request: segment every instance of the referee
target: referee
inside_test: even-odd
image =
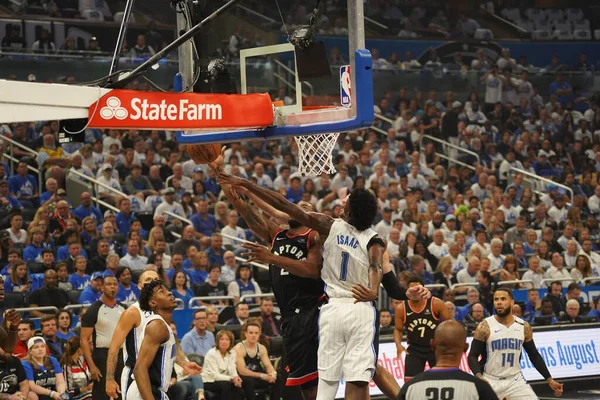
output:
[[[488,383],[459,369],[462,357],[469,347],[466,341],[466,332],[463,326],[454,320],[448,320],[441,323],[437,328],[431,345],[435,353],[437,362],[435,367],[417,375],[402,387],[398,400],[447,399],[476,400],[478,399],[493,400],[499,399]]]
[[[106,383],[105,379],[106,371],[106,362],[111,340],[120,317],[125,310],[124,306],[116,301],[116,296],[118,289],[118,280],[113,276],[107,276],[103,278],[102,289],[102,295],[100,299],[91,305],[81,319],[81,346],[83,353],[91,374],[92,380],[96,381],[93,386],[92,397],[95,400],[110,400],[105,390]],[[120,376],[124,364],[120,352],[116,370],[116,376]],[[94,351],[90,350],[89,338],[92,338]]]

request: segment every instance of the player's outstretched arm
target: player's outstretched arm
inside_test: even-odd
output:
[[[169,340],[169,331],[163,322],[158,320],[154,320],[149,322],[145,330],[145,334],[133,372],[139,392],[143,400],[154,400],[149,374],[149,369],[161,344]]]
[[[255,261],[269,264],[273,264],[297,276],[313,279],[318,279],[320,276],[320,272],[322,265],[322,249],[318,233],[313,230],[309,237],[309,249],[307,257],[305,261],[299,260],[295,260],[273,254],[267,247],[254,243],[243,243],[242,247],[248,249],[248,253],[242,253],[242,255],[248,257],[249,261]]]
[[[249,198],[255,206],[259,208],[274,220],[278,224],[282,224],[287,225],[289,222],[289,215],[276,209],[269,204],[265,202],[259,197],[243,188],[239,188],[238,191]]]
[[[219,178],[220,185],[228,200],[247,223],[249,228],[262,240],[266,243],[270,242],[273,236],[279,227],[271,221],[265,220],[256,209],[246,202],[242,200],[236,190],[229,184],[223,181]],[[222,166],[224,158],[225,146],[223,146],[220,154],[214,162],[208,164],[215,172],[219,177],[224,176],[229,176],[225,171]]]
[[[525,322],[524,328],[524,342],[523,347],[527,353],[533,365],[546,381],[554,392],[556,396],[560,397],[563,392],[563,385],[555,381],[552,377],[545,362],[536,347],[533,338],[533,334],[531,326],[529,323]]]
[[[129,332],[140,323],[140,313],[137,308],[130,307],[121,315],[113,334],[107,357],[106,368],[106,392],[108,396],[114,399],[118,398],[118,393],[122,393],[115,378],[115,371],[118,359],[118,354]]]
[[[246,180],[229,175],[219,174],[219,182],[222,184],[229,184],[235,187],[242,187],[264,200],[268,204],[280,211],[286,213],[291,218],[297,220],[301,224],[317,231],[321,236],[322,240],[327,237],[333,223],[333,218],[321,213],[308,212],[299,206],[290,202],[283,196],[276,192],[265,189]]]
[[[17,336],[18,326],[21,321],[21,315],[13,309],[8,310],[4,316],[4,320],[5,326],[0,326],[0,347],[5,353],[11,354],[14,350],[16,344]]]
[[[471,348],[468,357],[468,363],[471,370],[473,374],[479,378],[484,379],[482,374],[480,365],[479,360],[480,356],[486,352],[486,342],[489,337],[490,333],[490,329],[488,324],[485,320],[477,326],[474,336],[473,340],[471,343]]]

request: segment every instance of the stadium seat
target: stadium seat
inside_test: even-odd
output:
[[[566,18],[570,21],[575,21],[584,18],[584,14],[582,10],[578,8],[569,8],[567,9],[566,10]]]
[[[37,274],[44,273],[46,269],[44,265],[42,263],[36,262],[28,262],[27,265],[31,274]]]
[[[553,26],[555,30],[567,31],[571,31],[572,30],[572,26],[570,22],[565,20],[562,20],[558,21],[553,21]]]
[[[70,304],[79,304],[79,298],[82,291],[80,290],[71,290],[67,292],[68,299]]]
[[[534,24],[536,30],[546,30],[551,31],[552,29],[552,27],[550,23],[546,20],[536,20]]]
[[[540,9],[536,8],[528,8],[525,12],[525,14],[529,20],[534,21],[546,20],[546,15],[544,11]]]
[[[590,21],[586,19],[581,19],[583,20],[579,20],[573,21],[573,29],[578,30],[589,30],[590,28]]]
[[[84,10],[82,13],[82,17],[87,20],[98,21],[104,21],[104,16],[101,11],[87,9],[89,10]]]
[[[283,337],[279,336],[275,337],[270,337],[269,340],[269,345],[268,350],[270,359],[272,360],[281,357],[283,354]]]
[[[534,30],[534,26],[532,22],[528,20],[518,20],[520,21],[515,21],[515,24],[528,32],[533,32]]]
[[[142,271],[136,270],[132,270],[131,273],[132,279],[132,283],[136,284],[137,285],[140,276]]]
[[[573,35],[571,31],[556,30],[554,33],[554,37],[558,40],[573,40]]]
[[[548,40],[552,39],[552,35],[550,31],[546,30],[535,30],[534,32],[533,30],[532,36],[533,40]]]
[[[485,40],[490,40],[494,39],[494,36],[492,31],[488,29],[477,29],[474,34],[474,38],[476,39]]]
[[[594,32],[594,37],[596,40],[600,40],[600,29],[596,29]]]
[[[234,307],[230,306],[228,306],[220,310],[218,319],[218,323],[223,324],[234,317],[235,316],[235,312]]]
[[[26,222],[34,221],[33,220],[37,211],[37,209],[23,209],[22,213],[23,219]]]
[[[26,306],[25,298],[22,292],[13,292],[11,293],[4,293],[4,300],[3,307],[4,309],[23,308]]]
[[[573,33],[573,38],[576,40],[591,40],[592,36],[591,37],[591,32],[588,30],[576,29]]]
[[[240,339],[241,332],[242,326],[240,325],[221,325],[216,329],[215,336],[218,331],[226,330],[231,331],[234,335],[235,341],[241,340]]]
[[[547,20],[552,21],[557,21],[564,20],[565,18],[564,13],[562,9],[547,9],[546,12]]]

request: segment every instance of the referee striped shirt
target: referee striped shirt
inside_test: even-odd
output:
[[[114,307],[110,307],[100,300],[98,300],[90,306],[82,318],[81,325],[84,328],[94,328],[92,337],[94,348],[109,348],[113,334],[121,315],[125,311],[125,307],[121,303],[117,303]]]
[[[397,400],[421,400],[425,399],[442,400],[477,400],[481,399],[490,400],[498,400],[497,396],[488,383],[456,368],[448,369],[433,369],[420,373],[403,386]]]

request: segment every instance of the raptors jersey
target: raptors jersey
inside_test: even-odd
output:
[[[324,292],[324,282],[320,279],[315,279],[300,277],[289,272],[275,265],[271,264],[269,268],[270,275],[273,291],[279,307],[284,316],[289,313],[293,313],[296,308],[313,307],[322,299]],[[313,229],[308,229],[305,233],[294,235],[289,234],[289,229],[282,229],[274,235],[271,250],[273,254],[294,260],[306,260],[309,249],[309,236]]]
[[[486,344],[487,357],[484,368],[484,373],[497,378],[511,377],[521,372],[520,363],[519,364],[524,338],[524,321],[518,317],[514,317],[514,322],[509,328],[498,322],[494,316],[485,319],[489,327],[490,332]]]
[[[404,301],[405,321],[404,325],[407,331],[407,341],[410,346],[415,346],[424,348],[424,349],[429,352],[431,339],[433,339],[435,330],[440,321],[439,317],[435,314],[433,305],[434,297],[430,297],[422,306],[421,309],[412,308],[411,301]]]
[[[350,224],[341,219],[336,219],[333,223],[324,246],[323,257],[323,265],[321,276],[326,285],[326,293],[331,298],[352,298],[351,289],[353,285],[360,284],[369,287],[368,272],[370,262],[367,246],[371,240],[378,233],[370,228],[360,232]]]

